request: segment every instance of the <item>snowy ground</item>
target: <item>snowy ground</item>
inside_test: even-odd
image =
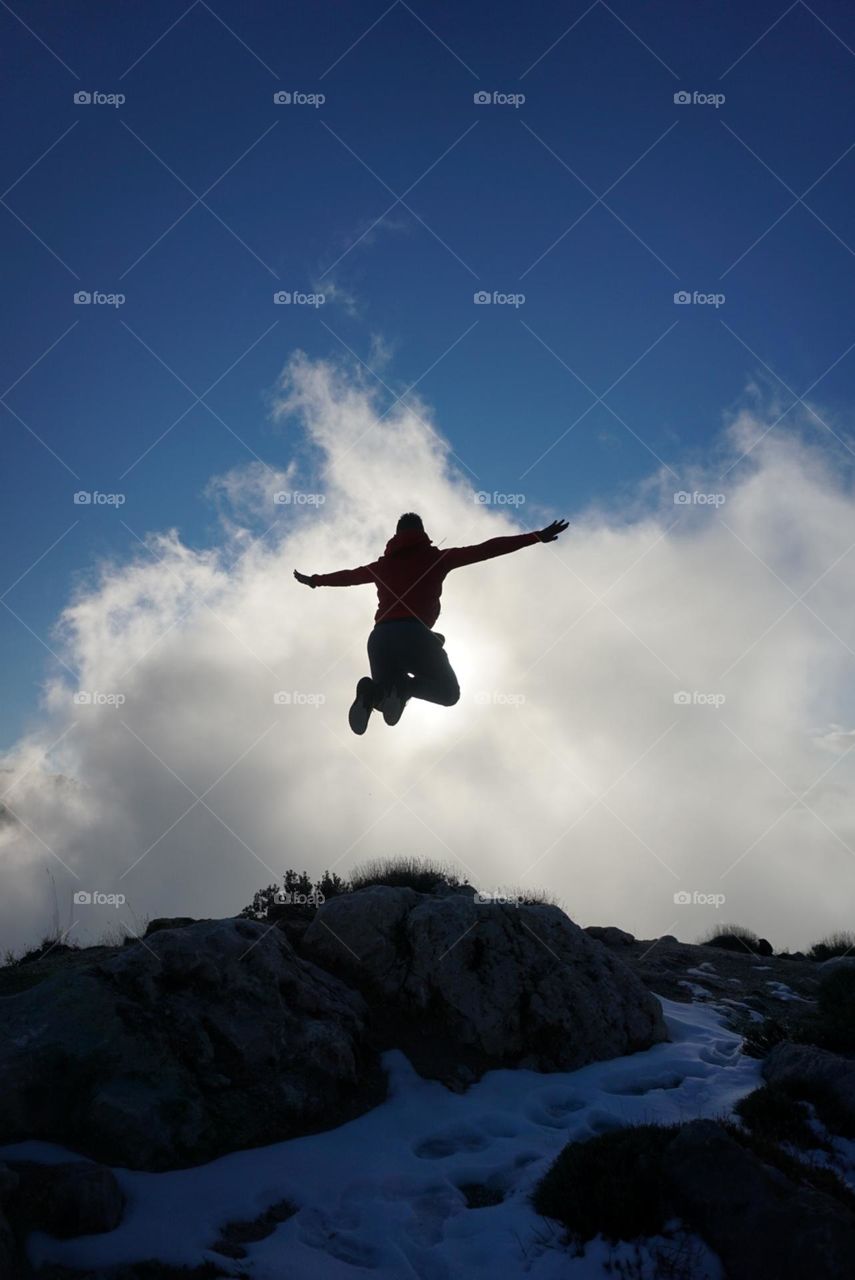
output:
[[[115,1169],[129,1204],[121,1227],[108,1234],[61,1242],[41,1234],[31,1237],[30,1256],[34,1265],[52,1261],[83,1268],[154,1258],[184,1266],[214,1259],[237,1276],[271,1280],[354,1280],[368,1272],[376,1280],[492,1280],[498,1274],[549,1280],[607,1280],[604,1265],[616,1252],[596,1241],[580,1259],[571,1258],[555,1225],[535,1215],[528,1202],[529,1192],[563,1144],[633,1122],[666,1122],[727,1114],[739,1098],[761,1084],[758,1061],[740,1055],[740,1038],[723,1027],[721,1014],[708,1004],[682,1004],[662,999],[672,1041],[637,1054],[557,1075],[515,1070],[491,1072],[462,1096],[418,1077],[400,1052],[386,1054],[391,1094],[385,1103],[351,1123],[324,1133],[233,1154],[193,1169],[155,1174]],[[299,1211],[235,1262],[209,1251],[226,1222],[253,1219],[283,1197],[299,1205]],[[44,1143],[25,1143],[0,1149],[0,1155],[51,1161],[70,1158],[67,1150]],[[484,1183],[505,1195],[502,1203],[486,1208],[467,1208],[460,1184]],[[698,1260],[697,1279],[719,1280],[717,1262]]]

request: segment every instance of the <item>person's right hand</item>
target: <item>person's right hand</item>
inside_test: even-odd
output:
[[[298,582],[299,582],[310,587],[314,587],[310,577],[301,573],[294,569],[294,576]]]
[[[568,528],[568,522],[562,519],[553,521],[550,525],[539,531],[539,537],[542,542],[550,542],[556,540],[559,534]]]

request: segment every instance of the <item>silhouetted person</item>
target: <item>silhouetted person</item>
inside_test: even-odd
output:
[[[536,542],[553,542],[567,527],[567,522],[559,519],[540,531],[494,538],[477,545],[439,550],[425,533],[420,515],[406,512],[399,518],[396,531],[378,560],[358,568],[308,576],[294,570],[295,579],[308,586],[347,586],[372,583],[378,588],[378,607],[367,645],[371,676],[360,678],[349,714],[350,728],[359,735],[365,732],[372,710],[381,710],[386,724],[396,725],[407,702],[412,696],[448,707],[459,701],[459,684],[443,647],[445,638],[431,629],[440,614],[440,599],[444,578],[451,570],[521,549]]]

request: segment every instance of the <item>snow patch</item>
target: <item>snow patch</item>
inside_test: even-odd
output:
[[[729,1114],[737,1100],[761,1084],[759,1061],[741,1055],[741,1038],[724,1026],[723,1015],[710,1006],[680,1003],[660,997],[672,1040],[649,1050],[564,1073],[545,1074],[523,1069],[491,1071],[462,1095],[420,1078],[400,1051],[383,1055],[390,1086],[388,1099],[366,1115],[326,1132],[229,1155],[198,1167],[161,1174],[115,1170],[128,1202],[124,1222],[111,1233],[60,1242],[40,1233],[30,1239],[30,1261],[91,1269],[155,1258],[174,1265],[196,1265],[207,1259],[225,1261],[209,1250],[228,1221],[254,1219],[273,1203],[288,1198],[299,1208],[265,1239],[246,1246],[248,1257],[234,1264],[235,1274],[262,1280],[353,1280],[356,1274],[370,1273],[372,1280],[492,1280],[498,1273],[540,1280],[605,1280],[620,1251],[595,1240],[577,1260],[564,1248],[558,1226],[536,1215],[528,1201],[533,1188],[565,1143],[636,1122],[666,1123]],[[52,1162],[72,1154],[48,1143],[30,1142],[0,1149],[0,1154]],[[461,1186],[484,1184],[499,1202],[470,1208]],[[715,1259],[705,1256],[703,1274],[715,1280],[719,1273]],[[657,1274],[652,1254],[643,1274]]]

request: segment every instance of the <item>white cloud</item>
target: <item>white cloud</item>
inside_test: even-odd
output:
[[[224,474],[212,477],[205,489],[206,495],[218,508],[224,523],[234,535],[260,524],[267,525],[275,514],[276,493],[293,489],[297,475],[297,463],[292,461],[284,470],[271,467],[259,460],[249,464],[237,466]]]
[[[433,539],[448,547],[519,529],[505,509],[478,504],[424,404],[379,410],[367,377],[297,355],[276,390],[276,413],[303,425],[302,462],[279,473],[255,463],[210,482],[223,516],[223,545],[201,553],[185,547],[174,530],[151,534],[132,560],[103,566],[97,581],[79,589],[58,622],[55,646],[79,679],[59,667],[47,680],[41,728],[23,738],[2,762],[11,821],[0,832],[5,874],[0,919],[8,946],[29,944],[51,921],[45,866],[54,871],[64,924],[89,941],[115,916],[70,902],[73,890],[125,893],[127,923],[149,914],[229,914],[288,866],[345,873],[362,858],[404,851],[453,859],[484,888],[516,882],[550,888],[580,923],[616,923],[646,937],[668,931],[689,938],[722,919],[741,920],[780,945],[804,945],[833,928],[849,927],[855,860],[853,761],[852,637],[855,506],[850,479],[822,428],[771,423],[756,406],[737,415],[706,468],[696,462],[676,483],[665,471],[643,482],[631,507],[582,511],[560,541],[455,572],[446,581],[440,624],[464,694],[452,710],[412,704],[395,730],[375,722],[360,740],[345,723],[376,601],[370,587],[308,590],[291,575],[364,564],[380,552],[401,510],[419,510]],[[324,502],[271,508],[271,493],[280,488],[323,494]],[[726,895],[724,908],[674,905],[679,890]],[[676,490],[726,496],[723,505],[673,503]],[[530,502],[518,512],[523,528],[536,518]],[[90,693],[89,704],[73,703],[75,689]],[[748,459],[719,478],[750,445]]]
[[[339,305],[349,317],[357,317],[360,313],[359,301],[353,292],[334,279],[330,274],[325,277],[316,279],[313,284],[313,292],[324,295],[325,303]]]

